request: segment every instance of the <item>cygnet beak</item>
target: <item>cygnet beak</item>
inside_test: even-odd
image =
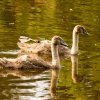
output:
[[[68,47],[68,43],[67,45],[64,41],[61,41],[61,45]]]
[[[86,35],[90,35],[89,34],[85,29],[83,33]]]

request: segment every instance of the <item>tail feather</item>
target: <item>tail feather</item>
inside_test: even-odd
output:
[[[25,36],[20,36],[19,40],[21,43],[25,43],[31,40],[34,40],[30,38]]]
[[[30,42],[31,41],[36,43],[40,43],[40,41],[39,40],[35,40],[25,36],[20,36],[19,41],[22,43]]]

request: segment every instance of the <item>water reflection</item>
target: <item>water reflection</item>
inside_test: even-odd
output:
[[[78,74],[78,55],[74,55],[76,56],[71,56],[72,69],[72,79],[74,83],[80,83],[83,79],[83,77]]]
[[[51,82],[50,89],[51,97],[55,97],[56,95],[56,88],[59,75],[60,71],[60,69],[52,69],[52,71]]]
[[[34,98],[38,98],[37,99],[44,97],[42,98],[47,98],[46,96],[48,95],[49,98],[49,95],[48,88],[49,84],[48,80],[49,76],[45,74],[47,73],[47,72],[43,70],[38,70],[30,71],[32,70],[27,71],[15,70],[17,71],[13,70],[8,70],[8,69],[6,70],[2,69],[4,70],[0,70],[0,78],[2,82],[3,80],[3,83],[1,82],[0,81],[2,88],[0,89],[1,93],[0,95],[2,96],[0,98],[2,99],[6,98],[10,98],[10,100],[12,99],[16,99],[20,100],[20,99],[22,100],[26,98],[30,99]],[[10,77],[9,78],[9,79],[6,78]],[[8,92],[9,89],[9,94]]]
[[[50,88],[50,92],[49,89],[49,83],[48,79],[50,76],[48,76],[46,75],[47,71],[45,70],[33,70],[35,71],[30,70],[26,71],[27,70],[21,71],[23,70],[12,70],[6,69],[4,70],[0,69],[0,78],[3,78],[0,80],[5,82],[3,83],[0,82],[2,87],[1,91],[1,95],[3,98],[7,98],[9,97],[11,99],[19,99],[17,100],[21,99],[21,100],[26,98],[30,99],[35,98],[33,99],[37,98],[37,100],[40,98],[42,98],[40,99],[44,98],[47,99],[45,98],[50,98],[50,94],[49,96],[50,93],[52,97],[55,97],[56,93],[56,86],[60,70],[61,69],[55,69],[51,70],[51,79]],[[9,81],[7,78],[5,77],[9,77]],[[9,92],[8,94],[8,90],[9,88]],[[4,78],[5,80],[5,81],[3,80]],[[6,85],[6,89],[5,87]]]

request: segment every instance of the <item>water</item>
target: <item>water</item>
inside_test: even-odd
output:
[[[56,91],[56,95],[51,93],[50,94],[50,90],[51,70],[47,71],[16,71],[6,70],[0,69],[0,100],[53,100],[51,99],[60,100],[67,100],[65,99],[72,100],[100,100],[100,61],[99,63],[100,57],[100,32],[99,34],[100,28],[100,2],[99,0],[95,1],[91,1],[83,0],[85,1],[77,0],[76,1],[70,0],[71,1],[65,0],[18,0],[20,1],[12,0],[1,0],[0,3],[0,57],[16,57],[16,53],[18,49],[17,44],[19,36],[27,36],[32,38],[39,39],[43,38],[50,39],[53,37],[51,36],[57,35],[61,36],[69,45],[71,48],[72,38],[72,31],[74,26],[78,24],[80,24],[84,26],[88,31],[90,35],[88,36],[84,36],[80,35],[80,41],[79,45],[80,49],[80,55],[78,58],[78,68],[76,71],[76,74],[72,73],[72,64],[70,58],[61,61],[62,68],[60,71],[57,87]],[[51,96],[54,95],[56,96]],[[77,72],[78,69],[78,73]]]

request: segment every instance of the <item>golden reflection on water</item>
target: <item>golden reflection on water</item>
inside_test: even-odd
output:
[[[45,77],[49,77],[49,76],[45,74],[46,72],[46,71],[44,72],[44,70],[36,70],[30,71],[32,70],[26,71],[18,70],[14,70],[4,69],[6,70],[2,69],[4,70],[0,70],[0,77],[2,77],[2,82],[4,78],[5,80],[6,81],[2,84],[1,82],[2,89],[1,90],[1,95],[4,97],[0,97],[3,99],[4,98],[16,99],[20,100],[21,98],[21,100],[27,98],[31,99],[32,98],[41,98],[41,96],[45,97],[44,96],[49,94],[48,89],[49,84],[47,78]],[[6,77],[9,77],[9,80],[6,79]],[[9,89],[9,94],[7,90]],[[6,84],[7,82],[7,86]],[[5,88],[6,86],[6,90]],[[47,87],[47,91],[46,89]]]
[[[36,97],[37,99],[37,100],[40,98],[38,97],[44,96],[45,100],[47,98],[50,98],[49,93],[53,99],[56,95],[57,82],[60,70],[61,69],[54,69],[50,71],[51,73],[51,78],[50,87],[49,89],[49,84],[47,78],[46,80],[47,75],[45,74],[44,70],[35,70],[31,71],[30,69],[29,71],[15,70],[7,69],[3,70],[5,69],[0,69],[0,77],[14,77],[12,78],[7,81],[8,85],[7,87],[6,85],[6,88],[10,88],[9,93],[12,94],[11,100],[12,99],[16,98],[19,99],[23,99],[27,98],[31,99],[33,95],[34,100]],[[1,95],[4,91],[3,89],[1,92]],[[6,94],[6,90],[5,93],[5,95],[8,95],[10,94]],[[46,98],[45,95],[48,95]]]
[[[60,69],[52,69],[51,81],[50,88],[51,97],[55,97],[56,95],[57,82],[59,77]]]
[[[76,56],[71,56],[72,69],[72,79],[74,83],[80,83],[82,80],[82,76],[78,75],[78,55],[74,55]]]

